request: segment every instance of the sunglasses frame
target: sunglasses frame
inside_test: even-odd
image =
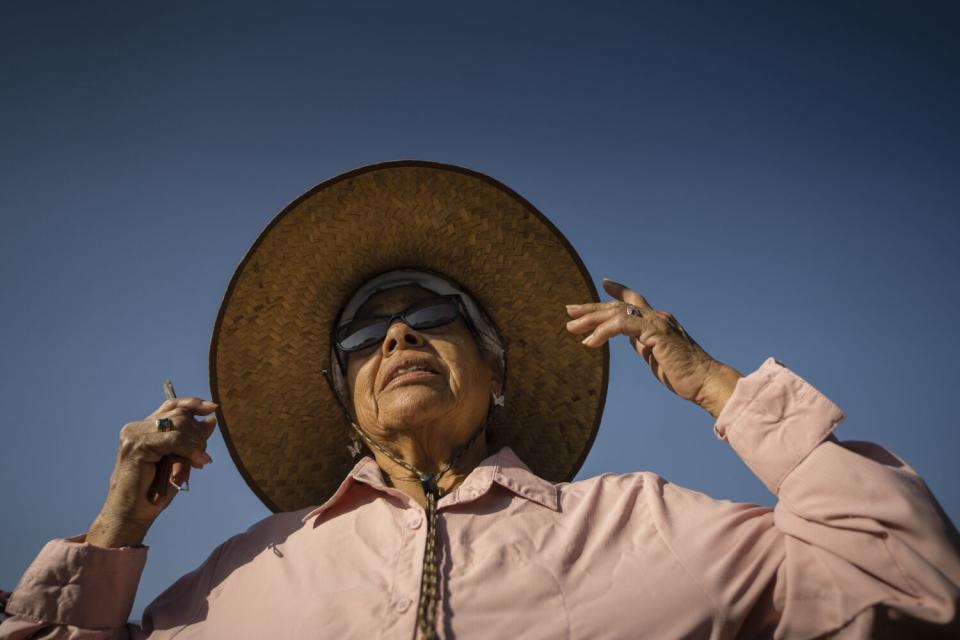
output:
[[[384,316],[374,316],[369,319],[379,319],[386,320],[387,332],[377,341],[382,343],[394,321],[399,320],[415,331],[421,331],[406,320],[406,315],[411,309],[432,301],[441,300],[452,300],[456,302],[457,308],[457,315],[448,322],[424,328],[429,329],[450,324],[459,317],[463,319],[469,330],[476,336],[478,335],[476,328],[468,313],[462,298],[459,294],[446,294],[432,297],[413,303],[400,312]],[[377,342],[365,346],[349,349],[343,348],[336,336],[339,330],[354,321],[351,320],[335,328],[332,335],[338,362],[345,377],[347,366],[345,354],[373,347]]]

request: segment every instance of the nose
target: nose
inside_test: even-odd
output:
[[[424,343],[422,336],[415,330],[410,327],[401,320],[398,319],[393,321],[388,330],[383,342],[382,347],[383,355],[386,356],[399,349],[419,346]]]

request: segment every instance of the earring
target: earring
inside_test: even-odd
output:
[[[350,453],[352,458],[356,458],[361,452],[361,444],[358,438],[355,433],[351,433],[350,437],[351,443],[346,447]]]
[[[505,407],[505,396],[494,391],[492,393],[492,397],[494,406]]]

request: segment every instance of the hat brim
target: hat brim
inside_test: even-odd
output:
[[[421,161],[401,161],[366,166],[328,180],[291,203],[268,224],[236,268],[219,309],[210,347],[210,379],[220,428],[232,458],[251,489],[271,511],[289,511],[319,504],[329,498],[354,464],[347,447],[349,427],[321,372],[329,367],[331,329],[343,304],[360,285],[381,273],[402,267],[435,271],[468,291],[495,321],[505,340],[507,366],[506,403],[489,434],[490,447],[510,446],[538,476],[556,482],[573,480],[591,447],[601,420],[608,380],[609,350],[584,349],[565,329],[564,304],[600,300],[582,260],[555,226],[522,197],[492,178],[460,167]]]

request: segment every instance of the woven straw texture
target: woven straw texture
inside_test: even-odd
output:
[[[233,459],[250,487],[272,511],[288,511],[319,504],[330,497],[355,463],[348,451],[349,427],[321,373],[329,365],[331,332],[340,310],[357,287],[374,276],[396,268],[421,268],[438,272],[470,292],[495,321],[505,340],[507,364],[506,403],[488,436],[492,451],[507,444],[541,477],[555,482],[571,480],[585,459],[600,422],[607,385],[608,349],[585,349],[566,330],[564,304],[598,301],[597,293],[581,260],[560,232],[528,202],[495,180],[462,168],[425,162],[407,161],[368,166],[326,181],[292,203],[268,224],[236,270],[222,302],[211,343],[210,362],[212,397],[218,404],[219,425]]]

